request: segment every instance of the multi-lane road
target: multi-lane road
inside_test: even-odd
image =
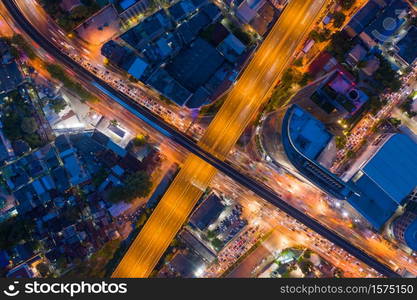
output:
[[[357,257],[383,274],[387,276],[397,277],[397,274],[362,251],[341,238],[336,234],[287,204],[268,188],[241,174],[218,158],[224,158],[228,151],[220,152],[215,157],[199,147],[186,136],[174,129],[142,107],[81,67],[64,54],[60,50],[37,31],[25,18],[12,0],[3,1],[10,14],[19,25],[36,43],[49,52],[52,56],[63,64],[72,69],[79,75],[86,79],[84,83],[90,86],[94,83],[103,91],[112,96],[114,100],[126,109],[178,143],[191,152],[199,157],[193,156],[188,159],[183,169],[189,169],[188,173],[182,172],[189,178],[187,182],[192,190],[200,190],[204,188],[204,181],[209,181],[215,172],[215,167],[241,184],[248,187],[257,194],[275,205],[291,216]],[[298,42],[292,35],[285,44],[283,39],[269,41],[269,48],[262,46],[258,52],[263,49],[265,57],[254,60],[254,66],[267,63],[268,67],[264,72],[269,76],[274,74],[278,78],[280,71],[271,72],[271,67],[277,62],[271,58],[279,45],[294,47],[292,51],[288,51],[286,56],[282,52],[280,59],[288,60],[295,48]],[[236,114],[234,119],[240,122],[244,120],[249,121],[262,103],[264,97],[252,98],[252,102],[247,102],[248,106],[243,104],[243,110],[239,112],[235,109],[229,107],[223,114],[228,117],[232,111]],[[215,134],[221,133],[221,137],[231,142],[225,144],[234,145],[233,136],[226,135],[224,130],[227,125],[228,131],[235,130],[236,137],[240,131],[235,124],[228,124],[220,122],[218,128],[212,129]],[[241,85],[242,90],[233,96],[242,102],[251,100],[244,96],[249,94],[245,88],[246,84],[254,89],[253,80],[248,80],[245,85]],[[287,11],[290,17],[285,23],[285,20],[278,23],[292,27],[300,11],[293,10],[291,14]],[[179,210],[169,205],[161,205],[162,209],[167,209],[171,212],[167,217],[178,216]],[[137,253],[133,250],[131,258],[135,264],[127,265],[128,269],[136,270],[137,261],[135,257]],[[181,197],[184,186],[180,184],[176,186],[179,193],[179,204],[187,200]],[[303,27],[308,21],[308,13],[300,18],[298,26]],[[202,141],[203,148],[210,150],[209,144],[211,137]],[[259,83],[259,68],[249,69],[254,74]],[[295,35],[297,31],[291,28],[282,32],[283,36],[289,35],[288,31]],[[139,276],[135,273],[127,273],[118,275],[116,271],[115,275],[128,277]],[[213,149],[221,150],[218,145],[222,145],[216,139],[212,145]],[[189,211],[183,210],[182,214],[187,217]],[[266,86],[264,92],[266,96],[270,87]],[[269,78],[271,87],[274,80]],[[311,8],[304,5],[301,9]],[[248,107],[252,103],[253,111]],[[263,45],[268,45],[268,38]],[[262,95],[254,92],[253,96]],[[276,32],[276,27],[270,35]],[[161,244],[162,248],[168,246]],[[304,34],[304,32],[298,32],[298,34]],[[201,160],[207,161],[208,165]],[[195,176],[201,173],[200,177]],[[154,231],[153,235],[158,235]]]
[[[252,120],[287,66],[294,52],[318,17],[327,1],[312,1],[292,0],[261,46],[236,84],[228,95],[223,105],[199,142],[200,147],[222,160],[224,160],[248,124]],[[113,274],[114,277],[148,277],[178,231],[184,223],[194,206],[209,184],[216,173],[216,169],[195,155],[190,155],[186,160],[181,170],[144,227],[137,237]]]

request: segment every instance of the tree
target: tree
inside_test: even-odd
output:
[[[293,65],[299,67],[303,66],[303,58],[301,57],[297,59],[296,59],[293,64],[295,64]]]
[[[314,40],[316,42],[320,43],[326,41],[330,39],[330,33],[329,29],[326,28],[320,31],[312,30],[310,33],[310,38]]]
[[[46,69],[51,76],[51,77],[56,79],[62,82],[66,88],[77,94],[81,99],[83,101],[95,101],[98,99],[95,97],[84,88],[79,83],[74,81],[68,77],[64,69],[60,66],[56,64],[46,63],[45,66]]]
[[[46,277],[49,274],[50,270],[48,266],[48,265],[45,264],[45,263],[41,263],[37,265],[36,268],[42,277]]]
[[[119,124],[117,120],[115,119],[111,120],[110,121],[110,125],[115,126],[113,127],[117,127]]]
[[[34,134],[29,134],[23,135],[23,140],[28,143],[31,148],[33,149],[38,147],[42,145],[42,141],[41,141],[39,136],[37,134],[33,133]]]
[[[350,150],[346,153],[346,157],[349,159],[356,157],[354,156],[356,155],[354,151]]]
[[[56,267],[61,270],[62,270],[66,268],[68,264],[67,259],[65,256],[61,256],[57,259],[56,263]]]
[[[399,127],[401,124],[402,123],[400,119],[394,118],[389,118],[388,121],[391,125],[392,123],[392,126],[397,127]]]
[[[351,50],[354,44],[347,34],[343,31],[339,31],[332,35],[330,43],[328,47],[328,51],[340,61],[344,60],[345,55]]]
[[[58,114],[60,112],[66,108],[67,104],[63,98],[57,98],[57,99],[49,101],[50,106],[54,112]]]
[[[124,185],[120,186],[116,186],[111,189],[108,195],[108,200],[115,203],[123,201],[124,202],[132,202],[134,199],[148,196],[151,190],[152,184],[149,176],[146,172],[142,171],[137,172],[128,176],[124,183]]]
[[[142,135],[139,135],[135,137],[132,141],[133,145],[137,147],[139,147],[144,146],[147,142],[147,137]]]
[[[31,134],[35,133],[38,129],[38,125],[36,121],[33,117],[24,117],[22,120],[21,128],[24,133]]]
[[[385,104],[378,96],[374,95],[372,95],[371,97],[370,95],[369,101],[370,111],[372,115],[376,115],[384,104]]]
[[[142,213],[139,217],[139,218],[136,224],[136,228],[138,228],[142,227],[145,223],[147,221],[148,217],[146,213]]]
[[[108,169],[104,167],[102,167],[99,171],[95,173],[93,179],[92,178],[92,183],[95,187],[99,187],[104,181],[107,178],[108,174]]]
[[[298,83],[300,86],[304,86],[307,85],[308,82],[312,79],[312,75],[310,73],[306,72],[306,74],[305,72],[299,80]]]
[[[356,2],[356,0],[338,0],[338,4],[342,7],[343,10],[349,10]]]
[[[216,237],[216,233],[214,231],[210,230],[208,230],[207,233],[207,237],[208,239],[212,239]]]
[[[223,247],[224,243],[219,239],[218,238],[214,238],[212,241],[212,243],[213,247],[217,250],[219,250]]]
[[[34,227],[32,223],[27,220],[20,217],[14,217],[0,223],[0,249],[8,249],[20,243],[20,242],[28,240],[31,236],[31,231],[32,233]]]
[[[347,141],[346,136],[342,135],[340,136],[336,136],[335,140],[337,149],[341,149],[345,146]]]
[[[333,24],[336,28],[340,28],[344,23],[346,18],[345,14],[341,12],[334,12],[333,15]]]
[[[381,83],[384,88],[387,88],[394,92],[397,92],[401,87],[401,81],[398,77],[398,74],[393,70],[389,61],[385,59],[382,55],[378,55],[378,58],[380,62],[380,65],[374,76],[377,81],[381,82]]]
[[[18,34],[14,34],[11,39],[11,43],[15,45],[23,51],[24,51],[29,58],[32,59],[36,58],[36,55],[32,47],[33,46],[30,46],[22,36]]]
[[[417,114],[417,112],[413,111],[413,109],[412,105],[414,101],[411,97],[407,99],[398,107],[411,118],[415,117]]]
[[[22,137],[21,130],[19,126],[20,120],[19,116],[15,114],[8,113],[8,114],[3,115],[2,119],[3,127],[3,131],[7,138],[12,141],[20,139]]]

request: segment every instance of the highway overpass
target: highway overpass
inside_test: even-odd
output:
[[[250,189],[258,195],[276,206],[288,214],[318,233],[375,269],[382,274],[388,277],[399,277],[399,275],[387,267],[370,256],[364,251],[356,247],[316,221],[305,215],[285,202],[274,192],[269,188],[258,182],[242,174],[234,168],[213,155],[204,150],[188,137],[182,133],[166,124],[164,121],[123,94],[113,88],[83,68],[63,53],[52,43],[35,29],[31,24],[19,10],[13,0],[3,0],[4,4],[15,21],[22,29],[29,36],[38,44],[64,65],[71,69],[84,78],[90,79],[86,82],[95,88],[100,87],[101,91],[105,91],[118,102],[123,101],[121,105],[135,113],[138,117],[147,122],[155,129],[166,135],[192,153],[201,160],[206,162],[211,166],[229,176],[240,184]]]

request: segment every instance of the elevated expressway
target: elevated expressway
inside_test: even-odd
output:
[[[224,160],[248,124],[255,116],[269,95],[271,90],[277,83],[282,73],[289,64],[294,53],[328,2],[327,0],[292,0],[285,9],[283,13],[227,97],[224,103],[198,144],[203,149],[220,160]],[[187,219],[194,206],[205,190],[216,173],[216,169],[195,155],[190,155],[186,160],[181,170],[141,231],[114,272],[112,277],[147,277],[151,272],[181,227]]]
[[[208,182],[214,175],[216,169],[222,172],[299,221],[375,269],[382,274],[389,277],[398,277],[400,276],[389,268],[339,236],[335,233],[291,206],[283,200],[274,192],[264,185],[242,174],[237,170],[223,161],[228,152],[226,148],[215,156],[205,151],[221,146],[219,142],[213,144],[213,148],[208,146],[211,136],[202,140],[200,147],[182,133],[168,125],[162,120],[123,94],[119,92],[83,68],[66,55],[46,37],[39,32],[22,13],[14,0],[3,0],[3,3],[11,17],[28,36],[64,66],[71,69],[82,78],[85,85],[109,96],[116,102],[115,106],[121,106],[152,127],[192,153],[188,159],[181,172],[184,181],[172,185],[155,212],[168,212],[160,224],[160,230],[153,232],[154,226],[158,227],[158,218],[153,215],[144,228],[149,228],[138,236],[114,273],[113,277],[147,277],[157,261],[170,242],[169,232],[173,237],[187,217],[197,199],[182,198],[190,189],[200,196],[204,181]],[[237,118],[246,116],[246,124],[263,103],[273,84],[265,82],[267,91],[258,90],[260,97],[248,99],[246,95],[245,85],[252,86],[251,79],[242,80],[250,69],[252,74],[257,74],[256,70],[262,62],[268,76],[273,76],[272,81],[277,81],[282,71],[270,72],[271,68],[276,64],[276,60],[271,55],[278,46],[282,47],[282,40],[271,39],[270,37],[277,34],[277,26],[290,26],[297,21],[293,16],[298,14],[301,22],[305,29],[300,35],[304,35],[313,21],[307,26],[307,15],[303,17],[299,9],[303,1],[295,0],[297,7],[289,6],[283,16],[287,15],[285,24],[282,19],[276,25],[264,44],[269,40],[269,51],[263,50],[266,46],[261,47],[258,52],[262,51],[268,55],[262,57],[256,56],[241,79],[236,85],[241,87],[241,92],[233,91],[238,103],[237,108],[247,105],[240,113],[236,115],[236,109],[226,103],[221,111],[223,115],[233,113]],[[231,132],[226,132],[226,125],[217,125],[208,132],[220,133],[221,142],[225,140],[229,140],[224,146],[234,144],[239,135],[235,132],[232,138]],[[283,52],[279,57],[284,63],[288,61],[302,37],[294,41],[294,34],[290,29],[292,40],[286,39],[292,51],[286,51],[286,57]],[[159,249],[154,245],[148,244],[152,249],[137,247],[152,241],[156,238],[160,244],[157,245]],[[175,203],[167,200],[167,196],[179,192]],[[178,227],[170,228],[173,217],[177,220]],[[288,38],[287,30],[280,29],[282,36]],[[227,127],[232,128],[236,126],[232,124],[232,117]],[[165,243],[159,235],[164,230]],[[154,253],[153,257],[149,256],[150,250]],[[304,10],[309,8],[308,4],[304,6]],[[320,8],[315,9],[318,16]],[[317,1],[324,6],[324,1]],[[251,104],[252,112],[248,111]],[[306,1],[310,4],[315,1]],[[293,13],[288,17],[289,11]],[[220,113],[215,120],[220,118]],[[240,132],[244,128],[243,123]]]

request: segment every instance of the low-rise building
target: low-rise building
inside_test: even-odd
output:
[[[406,35],[396,44],[397,52],[397,54],[404,63],[408,65],[411,65],[415,63],[417,59],[417,52],[414,48],[417,43],[417,26],[412,26],[408,31]]]

